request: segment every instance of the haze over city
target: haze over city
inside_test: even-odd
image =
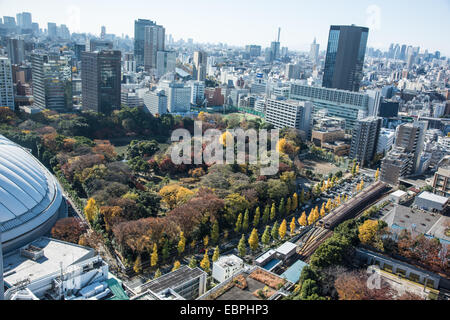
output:
[[[295,50],[309,50],[309,45],[315,36],[323,49],[326,44],[328,33],[328,25],[336,24],[365,26],[370,29],[368,46],[386,50],[390,43],[403,42],[433,51],[439,50],[445,55],[450,55],[450,42],[445,40],[445,34],[450,28],[450,0],[414,1],[413,7],[408,0],[391,1],[387,0],[335,1],[330,0],[322,1],[290,0],[269,1],[247,0],[212,1],[204,0],[189,1],[179,0],[155,1],[138,0],[130,3],[103,0],[97,1],[82,0],[78,1],[56,0],[37,1],[31,0],[16,1],[12,2],[0,0],[0,10],[3,15],[13,15],[17,12],[27,11],[32,12],[34,20],[44,27],[49,22],[67,25],[71,32],[83,32],[98,34],[101,26],[106,26],[108,33],[113,33],[119,36],[123,34],[134,37],[133,21],[138,17],[151,19],[166,27],[168,33],[173,35],[175,39],[184,39],[193,38],[195,42],[206,43],[224,43],[242,46],[250,42],[265,46],[277,37],[277,28],[281,27],[281,43]]]

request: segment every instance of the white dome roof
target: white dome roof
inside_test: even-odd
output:
[[[37,228],[46,222],[57,213],[62,201],[62,194],[59,186],[56,180],[46,168],[33,156],[25,149],[7,139],[0,135],[0,230],[2,234],[2,240],[4,243],[12,239],[14,239]]]

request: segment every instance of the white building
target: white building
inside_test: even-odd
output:
[[[104,283],[108,278],[108,265],[97,255],[93,249],[53,239],[43,237],[23,247],[4,256],[4,279],[6,287],[5,300],[29,300],[50,299],[59,300],[63,298],[68,299],[99,299],[110,293],[108,286]],[[82,290],[90,285],[94,285],[92,290]]]
[[[185,113],[190,111],[191,91],[191,87],[179,82],[163,80],[159,85],[159,89],[164,90],[167,97],[167,110],[171,113]]]
[[[153,115],[162,115],[166,113],[167,113],[167,97],[164,90],[159,90],[155,91],[149,91],[145,93],[143,97],[144,103],[145,108]]]
[[[9,59],[5,57],[0,57],[0,107],[8,107],[13,110],[15,109],[14,100],[14,93],[12,81],[12,77],[11,64]]]
[[[205,99],[205,83],[202,81],[193,81],[191,84],[191,94],[190,103],[195,106],[197,106],[202,105]]]
[[[406,200],[408,194],[405,192],[401,190],[397,190],[389,196],[390,201],[394,202],[395,203],[399,204]]]
[[[443,211],[446,207],[448,205],[449,199],[445,197],[440,196],[433,193],[427,192],[425,191],[418,195],[415,200],[415,204],[418,208],[430,211],[432,210]]]
[[[234,255],[224,256],[220,257],[217,261],[213,263],[212,276],[217,282],[222,282],[229,278],[233,276],[244,268],[244,263],[242,259]]]
[[[286,127],[297,129],[303,132],[305,140],[310,140],[312,124],[312,117],[311,115],[313,106],[312,103],[305,101],[300,101],[288,100],[281,97],[276,97],[276,99],[267,99],[266,110],[266,122],[273,124],[276,129],[282,129]]]
[[[380,154],[387,153],[391,148],[394,143],[395,134],[395,130],[383,128],[381,128],[378,140],[377,149],[377,154]]]

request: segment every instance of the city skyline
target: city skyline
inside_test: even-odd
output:
[[[368,47],[387,49],[391,43],[398,43],[419,46],[432,52],[437,50],[448,56],[450,52],[450,44],[442,40],[442,31],[450,28],[450,22],[446,18],[450,12],[450,0],[433,0],[426,3],[416,3],[413,9],[405,0],[392,3],[385,0],[373,1],[360,1],[351,5],[326,1],[316,3],[288,0],[275,3],[248,1],[243,3],[231,0],[226,3],[198,1],[198,5],[208,8],[207,12],[196,10],[192,3],[177,0],[161,3],[150,3],[143,1],[134,1],[133,5],[127,6],[118,2],[108,2],[108,15],[99,15],[98,12],[105,11],[105,1],[90,2],[83,0],[75,2],[71,1],[47,1],[45,6],[32,1],[26,0],[12,4],[1,1],[0,6],[3,16],[15,16],[21,12],[31,12],[33,20],[43,29],[47,27],[48,22],[67,25],[71,32],[84,32],[96,35],[100,34],[101,26],[106,26],[106,32],[134,37],[134,19],[150,19],[166,27],[166,34],[172,34],[175,39],[184,39],[193,38],[196,43],[226,43],[232,46],[242,46],[252,43],[268,47],[277,36],[278,27],[281,27],[281,44],[293,50],[308,51],[314,37],[321,46],[322,51],[326,49],[329,25],[356,25],[370,28]],[[216,23],[216,28],[206,27]]]

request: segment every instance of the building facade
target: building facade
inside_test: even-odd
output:
[[[333,25],[330,28],[322,86],[328,88],[333,88],[358,92],[361,81],[363,77],[363,67],[369,30],[368,28],[353,26],[339,26]]]
[[[193,79],[197,81],[205,81],[206,77],[206,73],[207,69],[206,70],[207,64],[207,53],[203,51],[196,51],[195,53],[194,51],[193,64]]]
[[[375,155],[377,149],[378,139],[380,133],[381,123],[381,118],[370,117],[357,121],[353,131],[349,157],[353,159],[356,159],[361,167],[368,166],[373,159]]]
[[[14,91],[12,79],[12,74],[11,63],[9,59],[5,57],[0,57],[0,107],[7,107],[13,110],[15,109],[14,96]]]
[[[99,52],[82,52],[82,100],[83,108],[92,110],[98,112],[108,114],[115,109],[120,108],[121,102],[121,51],[101,51]]]

